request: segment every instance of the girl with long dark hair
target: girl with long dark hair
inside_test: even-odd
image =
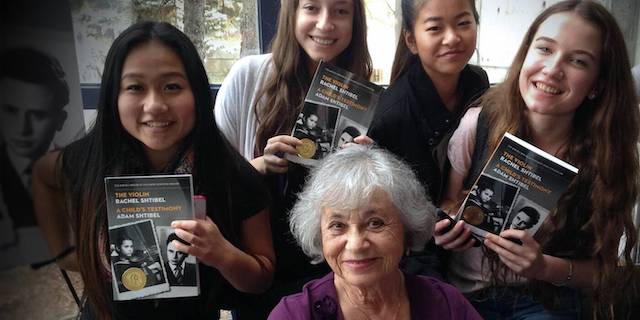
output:
[[[274,260],[269,227],[268,193],[257,172],[231,147],[215,125],[211,108],[213,103],[208,80],[201,60],[195,48],[186,35],[168,23],[142,22],[129,27],[116,38],[110,49],[105,63],[95,124],[85,137],[63,149],[49,154],[38,161],[34,175],[34,198],[39,220],[54,254],[73,244],[76,251],[60,262],[61,267],[81,271],[90,308],[100,318],[143,318],[210,319],[223,307],[230,286],[245,292],[261,292],[271,284]],[[113,302],[109,262],[104,182],[105,176],[188,173],[193,175],[195,192],[207,198],[207,219],[173,221],[176,234],[191,245],[174,241],[177,250],[196,256],[200,260],[201,292],[197,297],[174,299],[142,300]]]

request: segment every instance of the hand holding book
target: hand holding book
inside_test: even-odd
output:
[[[437,211],[439,221],[435,224],[434,235],[435,243],[445,249],[455,251],[463,251],[468,249],[477,244],[478,242],[472,235],[471,231],[465,227],[465,222],[451,217],[446,213],[440,209],[437,209]]]
[[[540,279],[544,271],[544,258],[539,243],[535,240],[531,234],[523,230],[510,229],[502,231],[499,236],[488,233],[483,243],[488,248],[496,253],[505,265],[519,275],[531,279]],[[517,244],[518,240],[522,244]]]
[[[302,144],[300,140],[294,137],[287,135],[279,135],[270,138],[267,142],[262,156],[256,158],[251,161],[256,169],[263,174],[272,173],[283,173],[288,171],[288,167],[289,161],[286,159],[285,154],[296,155],[298,152],[296,147]]]
[[[176,250],[195,256],[199,262],[218,269],[220,268],[220,263],[225,260],[226,254],[233,246],[222,234],[217,226],[208,216],[204,219],[188,220],[176,220],[171,223],[171,227],[175,229],[176,235],[190,244],[189,246],[174,240]]]

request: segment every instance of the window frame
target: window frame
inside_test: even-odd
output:
[[[280,0],[258,0],[257,12],[257,20],[260,50],[261,53],[268,53],[270,43],[275,33],[280,4]],[[92,110],[97,109],[100,89],[100,83],[80,83],[81,90],[82,102],[85,110]],[[214,97],[214,101],[221,84],[219,83],[210,83],[210,88]]]

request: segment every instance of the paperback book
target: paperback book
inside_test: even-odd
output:
[[[196,207],[203,217],[206,210],[200,207],[207,204],[201,196],[193,196],[192,175],[156,175],[154,176],[129,176],[105,178],[105,188],[108,216],[109,238],[114,301],[138,299],[187,297],[199,295],[199,273],[195,257],[177,251],[173,241],[182,241],[176,235],[170,225],[173,220],[194,220],[197,216]]]
[[[505,133],[501,141],[486,164],[481,174],[475,182],[462,205],[457,218],[465,221],[475,236],[481,239],[488,233],[498,234],[504,230],[511,229],[525,230],[533,236],[550,213],[556,207],[558,199],[562,195],[578,172],[577,168],[509,133]]]
[[[318,67],[304,101],[302,109],[291,135],[301,140],[302,144],[297,147],[298,155],[286,155],[288,160],[308,166],[315,166],[323,158],[330,153],[340,148],[343,144],[351,142],[355,137],[365,134],[373,118],[375,110],[383,88],[367,80],[341,68],[322,62]]]

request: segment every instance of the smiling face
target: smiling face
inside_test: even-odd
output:
[[[411,52],[418,55],[424,69],[432,79],[450,76],[457,76],[468,62],[475,50],[477,33],[477,24],[473,15],[473,10],[468,0],[428,0],[422,5],[416,17],[412,32],[405,33],[405,42]]]
[[[541,24],[530,45],[519,76],[519,89],[529,112],[546,115],[567,117],[572,115],[588,95],[596,90],[601,52],[601,33],[596,27],[574,14],[570,13],[558,13],[551,16]]]
[[[120,120],[126,131],[143,144],[148,157],[155,169],[159,169],[156,164],[166,164],[177,151],[180,143],[191,131],[194,127],[195,115],[194,97],[182,63],[174,51],[157,41],[150,41],[131,50],[124,63],[118,99],[118,109]]]
[[[321,232],[324,257],[335,274],[336,280],[353,286],[364,287],[376,284],[395,273],[398,269],[404,246],[404,229],[398,211],[385,193],[381,191],[375,191],[365,207],[354,210],[341,210],[330,208],[323,209],[321,220]]]
[[[353,0],[300,0],[296,11],[295,32],[295,36],[299,44],[310,59],[310,66],[312,73],[316,64],[321,60],[328,62],[332,62],[348,47],[351,42],[352,36],[354,12],[354,5]]]

